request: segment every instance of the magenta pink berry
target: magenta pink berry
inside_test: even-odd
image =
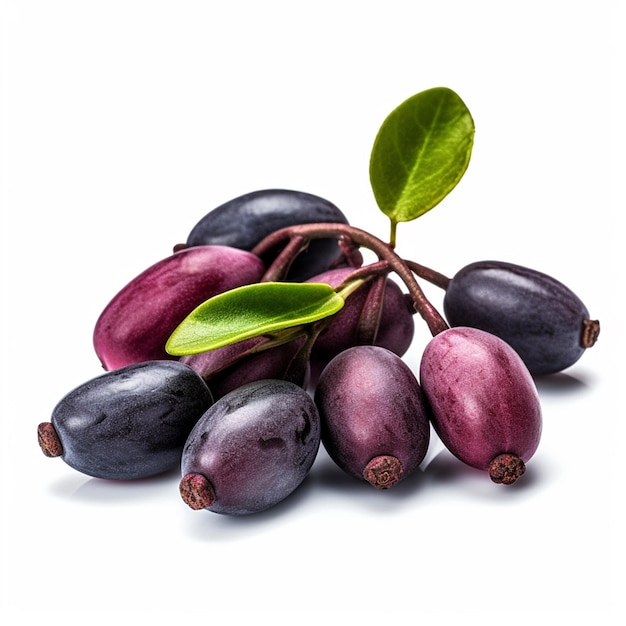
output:
[[[539,444],[542,427],[542,415],[537,391],[532,377],[518,354],[506,343],[494,335],[474,328],[456,327],[444,331],[434,336],[424,351],[420,368],[421,384],[431,406],[433,427],[448,450],[468,465],[489,472],[493,481],[508,484],[515,481],[525,470],[525,464],[534,454]]]
[[[227,290],[258,281],[266,268],[261,260],[250,252],[225,246],[210,246],[206,245],[184,249],[165,258],[146,269],[123,288],[104,309],[96,323],[93,338],[95,350],[105,370],[111,370],[148,360],[173,359],[165,350],[166,341],[175,329],[192,310],[209,298]]]

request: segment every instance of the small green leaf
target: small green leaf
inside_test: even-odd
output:
[[[474,122],[465,104],[455,92],[447,88],[440,87],[421,92],[409,98],[390,113],[383,123],[375,139],[370,160],[370,179],[376,201],[381,211],[391,219],[392,223],[411,221],[425,213],[438,204],[457,184],[467,169],[472,151],[474,134]]]
[[[191,312],[172,333],[166,344],[166,351],[173,356],[190,355],[214,349],[249,338],[320,320],[339,311],[344,306],[344,299],[329,285],[322,283],[293,283],[265,282],[240,287],[210,298]]]

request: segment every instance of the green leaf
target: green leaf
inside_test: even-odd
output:
[[[320,320],[339,311],[344,306],[344,300],[331,286],[321,283],[293,283],[267,282],[240,287],[210,298],[191,312],[172,333],[166,344],[166,351],[173,356],[180,356],[199,353],[217,348],[249,338]]]
[[[474,122],[468,109],[458,95],[448,88],[439,87],[421,92],[409,98],[390,113],[383,123],[375,139],[370,160],[370,179],[376,201],[381,211],[390,218],[393,224],[412,220],[424,214],[438,204],[457,184],[467,169],[472,151],[474,134]]]

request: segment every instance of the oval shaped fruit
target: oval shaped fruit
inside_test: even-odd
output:
[[[207,509],[220,514],[243,515],[259,512],[277,504],[288,496],[302,483],[313,463],[318,451],[320,442],[320,420],[314,401],[303,389],[292,383],[279,380],[265,380],[250,383],[238,388],[216,401],[198,422],[189,436],[182,457],[180,491],[182,499],[193,509]]]
[[[51,421],[40,424],[38,431],[39,443],[46,456],[60,456],[72,468],[96,478],[126,480],[143,478],[170,470],[179,465],[184,444],[195,423],[212,404],[213,398],[205,382],[188,366],[175,361],[150,361],[107,372],[79,386],[62,398],[53,410]]]
[[[179,251],[149,267],[126,285],[106,306],[96,323],[93,336],[94,348],[105,370],[111,370],[135,363],[151,360],[175,359],[165,351],[166,341],[174,330],[192,310],[209,298],[222,292],[259,281],[265,270],[264,264],[258,257],[249,252],[225,246],[200,246]]]
[[[313,346],[310,359],[313,379],[317,379],[323,368],[339,353],[359,343],[357,338],[359,321],[364,309],[372,284],[368,282],[349,295],[343,308],[331,318],[328,326],[320,333]],[[386,278],[383,304],[374,344],[388,349],[400,356],[405,354],[412,342],[415,330],[414,317],[415,311],[398,285],[390,278]],[[353,268],[346,267],[333,269],[311,278],[306,282],[322,282],[336,288],[353,272]]]
[[[187,239],[186,246],[211,245],[224,245],[251,251],[264,237],[275,231],[288,226],[312,223],[338,223],[347,224],[348,220],[338,207],[324,198],[304,192],[284,189],[265,189],[248,193],[232,199],[209,212],[193,227]],[[309,277],[325,270],[341,255],[336,238],[324,238],[311,241],[305,251],[297,256],[286,278],[291,281],[302,281]],[[263,259],[268,266],[278,253],[278,249],[269,257]]]
[[[357,479],[365,480],[378,489],[387,489],[413,473],[425,457],[430,440],[430,427],[427,408],[419,383],[408,365],[397,354],[378,346],[356,346],[343,351],[333,359],[323,371],[315,392],[315,399],[322,425],[322,442],[329,455],[340,468]]]
[[[496,336],[479,329],[464,327],[455,327],[441,332],[433,337],[424,350],[420,366],[420,382],[431,408],[431,421],[442,442],[452,454],[470,466],[488,471],[493,481],[510,484],[525,472],[525,465],[535,452],[540,442],[542,423],[541,409],[537,390],[531,375],[524,363],[511,346]]]
[[[581,300],[567,287],[555,279],[543,273],[511,263],[492,261],[481,261],[469,265],[460,270],[449,282],[444,297],[444,312],[450,326],[468,326],[478,328],[499,336],[513,347],[524,361],[532,374],[541,375],[562,371],[576,362],[588,347],[594,345],[599,332],[599,321],[589,319],[589,312]]]
[[[205,352],[181,357],[179,361],[191,366],[209,384],[215,400],[247,383],[265,379],[285,379],[296,356],[304,342],[304,337],[292,341],[256,352],[255,347],[263,342],[263,338],[256,337]],[[306,363],[301,370],[301,379],[288,378],[293,382],[305,387],[307,370]]]

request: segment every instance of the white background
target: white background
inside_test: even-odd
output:
[[[616,506],[623,502],[623,362],[619,357],[624,267],[618,214],[623,213],[624,63],[624,2],[532,1],[519,2],[422,0],[373,2],[51,1],[2,1],[2,391],[2,607],[14,625],[38,617],[48,623],[185,623],[186,618],[212,623],[272,618],[275,623],[374,623],[384,619],[406,623],[548,623],[577,616],[587,623],[614,624],[623,612],[614,601],[623,585],[624,518]],[[576,292],[603,326],[599,342],[566,372],[537,382],[545,415],[541,446],[517,486],[501,487],[441,451],[421,473],[383,493],[344,477],[322,454],[298,493],[272,510],[242,519],[188,509],[177,494],[178,474],[123,485],[89,478],[40,453],[35,430],[67,391],[102,372],[91,345],[91,331],[102,308],[127,281],[171,251],[206,212],[232,197],[260,188],[285,187],[319,194],[339,205],[353,224],[386,238],[389,225],[374,203],[368,176],[369,152],[378,127],[393,108],[418,91],[440,85],[454,89],[471,109],[476,125],[475,148],[465,178],[440,205],[418,220],[398,227],[398,251],[449,275],[471,261],[494,257],[549,272]],[[416,368],[429,333],[421,320],[407,361]],[[424,286],[437,307],[442,293]]]

